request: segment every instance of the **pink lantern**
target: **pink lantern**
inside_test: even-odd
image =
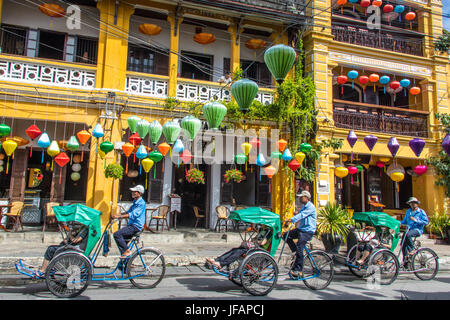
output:
[[[376,165],[379,169],[380,167],[380,176],[382,176],[382,172],[384,167],[385,167],[385,163],[381,161],[377,161]]]
[[[427,171],[427,166],[425,165],[419,165],[415,167],[414,167],[413,171],[418,175],[420,176],[421,175],[425,174]]]
[[[353,175],[357,173],[358,171],[357,167],[355,166],[349,166],[348,169],[348,173],[351,174],[351,184],[353,184]]]

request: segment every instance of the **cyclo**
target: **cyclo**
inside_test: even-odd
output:
[[[399,221],[385,213],[381,212],[360,212],[353,215],[355,222],[364,226],[359,233],[359,243],[351,248],[347,254],[346,263],[350,271],[356,276],[362,278],[374,276],[378,271],[380,276],[379,280],[380,284],[385,285],[391,284],[395,281],[399,274],[407,274],[414,273],[420,280],[431,280],[436,276],[439,267],[438,256],[431,248],[421,247],[421,242],[414,238],[415,253],[411,258],[407,257],[408,261],[406,266],[399,262],[404,242],[404,236],[400,244],[399,251],[395,255],[395,250],[400,240],[400,235],[401,231],[408,232],[408,227],[401,226]],[[362,243],[366,243],[376,237],[378,240],[378,245],[376,246],[362,265],[355,265],[357,247]]]
[[[78,296],[94,281],[121,280],[128,280],[137,288],[154,288],[161,282],[165,273],[165,262],[163,254],[157,248],[139,246],[141,232],[134,235],[128,244],[128,248],[133,251],[132,255],[125,259],[121,259],[112,271],[105,273],[95,273],[95,264],[102,248],[108,244],[104,241],[108,241],[107,232],[110,232],[112,225],[118,220],[111,220],[101,235],[101,212],[80,204],[66,206],[59,206],[53,208],[63,240],[66,244],[57,250],[49,263],[44,276],[48,289],[56,296],[65,298]],[[87,242],[84,252],[73,246],[67,244],[71,236],[72,229],[75,224],[80,224],[88,228]],[[32,277],[36,277],[35,267],[27,264],[20,259],[16,264],[16,268],[19,273]]]
[[[278,260],[274,258],[282,238],[280,216],[277,214],[258,207],[251,207],[246,209],[231,211],[229,218],[239,225],[253,225],[244,233],[240,233],[242,241],[247,241],[252,238],[264,227],[270,228],[272,232],[269,247],[265,249],[258,247],[249,250],[233,263],[218,270],[214,265],[212,269],[218,274],[226,277],[234,283],[244,288],[244,290],[253,295],[258,296],[266,295],[271,292],[277,283],[279,272],[279,265],[284,249],[284,243],[283,245]],[[332,260],[324,251],[318,250],[309,251],[305,246],[306,255],[304,261],[303,278],[291,279],[295,281],[303,281],[307,287],[314,290],[325,289],[330,283],[334,275],[334,268]]]

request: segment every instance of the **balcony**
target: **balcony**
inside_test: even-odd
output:
[[[387,32],[378,30],[379,31],[372,31],[367,29],[349,26],[344,26],[332,25],[332,33],[336,41],[357,45],[379,49],[392,51],[407,54],[419,56],[423,56],[423,40],[420,38],[409,38],[391,34]]]
[[[341,128],[377,132],[388,134],[402,135],[418,137],[428,137],[428,120],[429,112],[424,111],[414,110],[361,103],[334,99],[333,102],[333,117],[336,128]]]

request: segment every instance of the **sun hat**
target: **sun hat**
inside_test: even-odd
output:
[[[130,191],[135,191],[141,193],[139,194],[144,194],[145,190],[143,186],[141,185],[137,185],[134,187],[130,188]]]
[[[409,204],[412,202],[416,202],[416,203],[420,204],[420,202],[417,198],[413,197],[410,197],[406,203]]]
[[[302,197],[304,196],[308,198],[309,199],[311,199],[311,194],[307,191],[305,190],[303,191],[299,194],[297,194],[298,197]]]

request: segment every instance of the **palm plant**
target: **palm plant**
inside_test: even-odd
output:
[[[344,242],[349,232],[348,225],[352,223],[347,211],[339,205],[335,203],[327,203],[325,207],[320,209],[317,219],[317,231],[319,236],[324,235],[330,235],[333,240],[336,236],[342,238]]]
[[[439,233],[443,240],[445,237],[445,232],[446,228],[450,223],[450,217],[442,213],[439,213],[435,212],[433,216],[430,217],[429,228],[431,232],[435,232]]]

